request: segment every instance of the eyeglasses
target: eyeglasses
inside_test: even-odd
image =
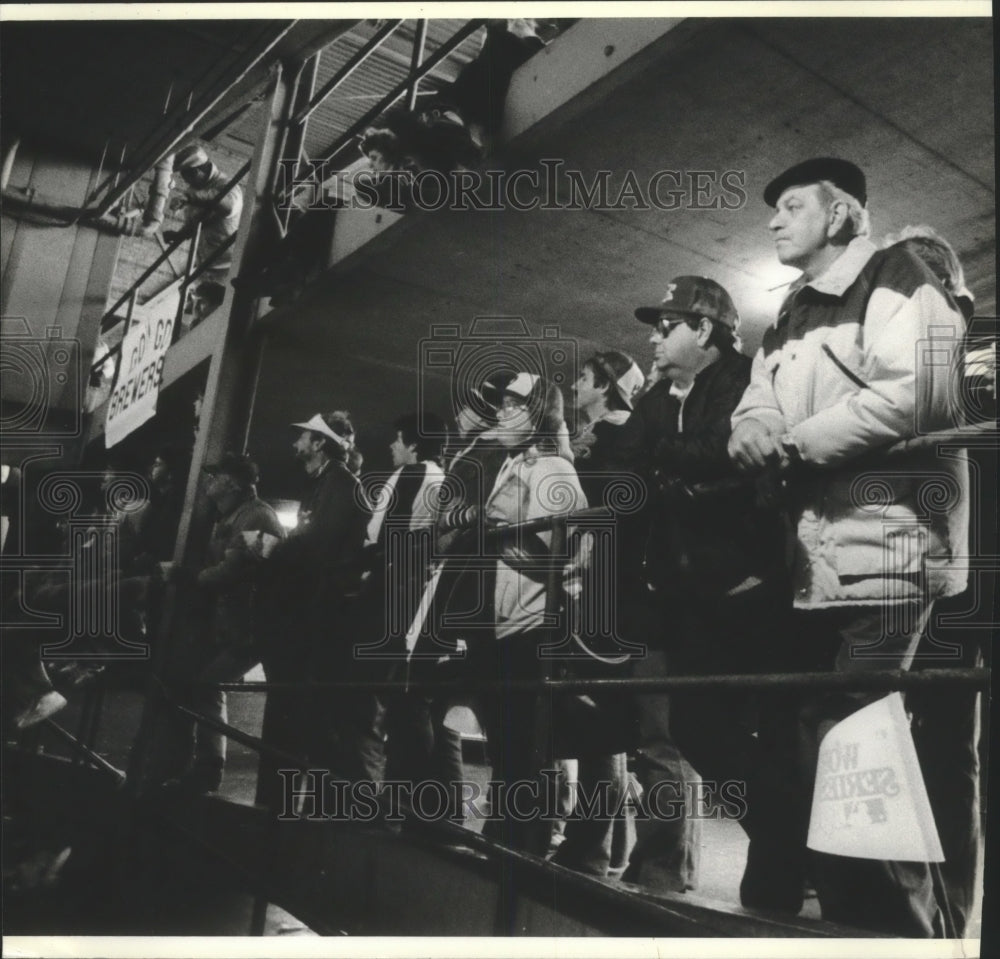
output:
[[[684,318],[666,319],[660,319],[653,329],[665,338],[670,335],[673,329],[678,326],[683,325],[688,323],[688,318]]]

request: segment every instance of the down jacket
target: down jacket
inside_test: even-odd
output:
[[[797,608],[879,604],[955,595],[965,588],[969,493],[965,451],[954,447],[883,456],[878,452],[898,442],[957,425],[958,414],[954,388],[961,368],[957,360],[965,326],[961,313],[921,261],[898,246],[879,252],[868,240],[856,237],[825,273],[809,282],[802,277],[792,288],[753,362],[750,384],[733,415],[733,429],[746,420],[759,420],[794,446],[807,467],[792,493],[797,538],[793,574]]]

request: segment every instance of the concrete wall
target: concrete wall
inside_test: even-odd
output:
[[[120,240],[89,227],[46,225],[13,213],[4,215],[0,227],[0,305],[6,369],[1,393],[6,407],[12,404],[43,404],[54,414],[72,414],[79,410],[99,320],[104,310]],[[50,202],[75,206],[83,204],[96,181],[94,168],[21,146],[8,183],[11,189],[33,190]],[[30,370],[19,362],[27,357]],[[44,374],[41,382],[36,374],[40,368]]]

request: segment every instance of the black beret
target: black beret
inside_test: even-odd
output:
[[[807,160],[793,166],[786,170],[767,185],[763,195],[765,201],[770,207],[775,207],[779,198],[785,190],[791,187],[812,184],[827,180],[856,199],[865,207],[867,201],[866,182],[864,174],[855,164],[843,159],[828,157],[821,157]]]

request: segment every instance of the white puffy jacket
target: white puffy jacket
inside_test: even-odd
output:
[[[761,421],[794,443],[804,463],[816,467],[792,492],[798,536],[794,568],[795,604],[801,608],[880,604],[953,595],[965,589],[968,527],[968,472],[965,451],[954,446],[880,459],[878,450],[903,440],[955,426],[959,420],[960,344],[966,327],[961,313],[920,260],[898,246],[880,252],[868,241],[857,237],[821,277],[794,285],[754,361],[750,384],[733,415],[733,427],[748,419]]]

